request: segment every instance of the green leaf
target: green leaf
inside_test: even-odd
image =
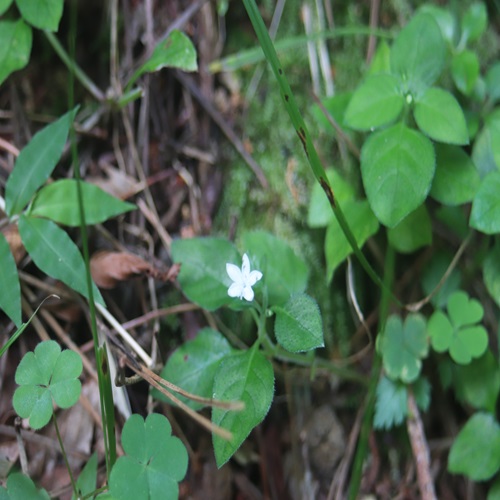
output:
[[[38,188],[42,186],[51,174],[61,156],[68,134],[69,128],[74,118],[76,109],[67,113],[37,133],[21,151],[16,161],[14,168],[7,181],[5,191],[6,212],[10,216],[19,213],[30,200]]]
[[[483,180],[474,198],[472,205],[472,209],[470,219],[470,226],[486,234],[491,234],[500,233],[500,171],[495,171],[487,175]]]
[[[500,427],[493,416],[488,413],[477,413],[472,416],[461,430],[452,445],[448,458],[448,471],[457,474],[464,474],[474,481],[481,481],[490,479],[500,468]]]
[[[61,348],[57,342],[50,340],[39,343],[33,352],[28,352],[22,359],[17,368],[15,378],[16,382],[19,386],[14,393],[13,402],[14,409],[23,418],[29,418],[30,426],[34,429],[39,429],[47,424],[52,415],[54,401],[60,408],[68,408],[72,406],[78,401],[81,390],[81,384],[78,378],[82,371],[82,362],[80,356],[73,351],[67,350],[61,352]]]
[[[422,205],[406,217],[396,226],[388,230],[387,234],[389,242],[394,249],[401,253],[411,253],[424,246],[432,244],[432,230],[431,221],[425,205]]]
[[[11,4],[12,4],[13,0],[0,0],[0,15],[2,15],[7,11]]]
[[[434,140],[445,143],[462,145],[469,143],[468,131],[464,114],[458,102],[452,94],[445,90],[433,87],[426,90],[424,94],[416,99],[414,111],[414,116],[418,126],[424,133]]]
[[[485,81],[488,94],[489,98],[492,102],[497,102],[500,98],[500,62],[497,62],[490,67],[487,72],[485,77]]]
[[[59,280],[88,299],[88,295],[85,266],[84,261],[78,248],[65,231],[59,228],[56,224],[49,220],[29,217],[21,214],[18,225],[22,241],[36,265],[48,275]],[[94,299],[104,305],[104,301],[97,287],[93,284]]]
[[[373,75],[381,73],[390,73],[390,47],[386,41],[381,38],[378,42],[376,50],[369,67],[368,72],[369,75]]]
[[[485,32],[488,20],[486,7],[483,2],[476,2],[469,6],[469,7],[462,17],[461,24],[462,37],[461,42],[464,46],[469,41],[475,41]]]
[[[16,0],[16,3],[25,21],[37,28],[54,32],[58,30],[60,20],[61,20],[63,10],[64,0],[38,0],[34,2],[31,0]]]
[[[48,217],[56,222],[70,226],[80,226],[80,218],[77,189],[77,179],[64,179],[49,184],[40,189],[31,207],[30,216]],[[86,224],[91,225],[103,222],[110,218],[136,208],[133,204],[124,202],[105,192],[95,185],[81,181],[83,203],[85,208],[85,218]]]
[[[383,375],[379,381],[377,386],[374,419],[373,424],[375,429],[384,429],[388,430],[395,426],[400,425],[405,419],[408,413],[407,400],[407,386],[399,381],[394,381]]]
[[[241,411],[236,411],[214,408],[212,412],[212,422],[232,432],[233,436],[232,441],[227,441],[213,433],[213,443],[216,461],[219,468],[230,459],[246,438],[252,429],[263,420],[269,409],[273,398],[274,388],[274,376],[272,364],[255,348],[226,357],[220,366],[215,378],[213,399],[244,402],[245,408]]]
[[[309,227],[313,228],[324,227],[328,225],[335,217],[327,197],[323,189],[319,183],[314,183],[311,193],[311,197],[309,203],[307,222]],[[336,201],[343,207],[345,202],[355,198],[355,188],[334,169],[328,169],[326,172],[327,177],[333,188],[335,193]]]
[[[463,149],[455,146],[440,144],[435,144],[436,156],[436,170],[430,194],[436,200],[445,205],[454,206],[463,204],[472,201],[480,185],[480,177],[476,167],[471,159]]]
[[[430,4],[424,4],[419,10],[419,12],[431,15],[437,23],[441,31],[443,37],[450,45],[454,45],[455,40],[457,33],[457,24],[454,16],[449,10]]]
[[[177,68],[186,71],[197,71],[198,68],[196,51],[190,39],[183,33],[178,30],[173,30],[167,38],[158,43],[150,57],[133,75],[127,85],[128,90],[138,78],[145,73],[155,72],[166,67]]]
[[[24,68],[28,63],[31,51],[32,43],[32,30],[21,18],[17,21],[0,21],[0,84],[2,84],[10,74],[17,70]]]
[[[167,418],[159,414],[152,413],[144,420],[139,414],[133,414],[126,422],[123,428],[121,441],[125,454],[117,460],[111,472],[109,482],[110,492],[116,500],[178,498],[179,492],[178,482],[182,480],[186,474],[188,463],[188,455],[184,444],[176,437],[171,435],[172,430]]]
[[[329,114],[343,130],[345,127],[344,118],[347,107],[352,96],[352,92],[347,92],[343,93],[337,93],[333,96],[322,98],[321,102]],[[311,108],[311,111],[314,123],[318,125],[319,127],[335,137],[337,137],[337,132],[318,104],[314,104]]]
[[[422,13],[416,15],[400,33],[393,44],[391,52],[391,71],[400,78],[407,90],[416,96],[434,83],[440,75],[444,67],[446,59],[446,46],[439,27],[433,17],[428,14]]]
[[[317,303],[314,299],[305,294],[294,294],[283,307],[276,306],[271,309],[276,313],[274,329],[277,341],[282,347],[290,352],[304,352],[324,346],[323,330],[321,314]]]
[[[31,478],[20,473],[11,473],[7,479],[7,488],[8,496],[4,498],[11,500],[50,500],[50,497],[46,490],[42,488],[38,490]],[[1,496],[1,490],[0,492],[0,498]]]
[[[469,50],[464,50],[464,51],[453,56],[451,67],[451,73],[455,84],[459,91],[467,96],[471,95],[479,76],[479,61],[476,53]]]
[[[402,124],[398,124],[387,129],[372,134],[363,145],[361,157],[361,165],[363,182],[371,208],[380,222],[389,227],[394,227],[405,217],[423,203],[430,189],[435,169],[435,156],[432,144],[426,137]]]
[[[95,491],[97,483],[97,466],[98,468],[97,452],[94,452],[89,459],[80,473],[76,483],[79,495],[79,499],[85,496],[90,494]],[[73,493],[72,500],[77,500],[76,496]]]
[[[405,99],[400,88],[400,81],[395,76],[388,74],[377,74],[368,77],[357,89],[353,95],[346,110],[345,121],[348,126],[354,129],[361,130],[371,130],[388,124],[396,120],[402,111]]]
[[[484,261],[483,266],[483,277],[484,283],[490,295],[500,308],[500,242],[497,242],[493,249],[489,252]]]
[[[259,269],[264,274],[263,279],[268,291],[268,300],[270,305],[282,305],[289,299],[292,294],[303,292],[306,288],[308,276],[308,269],[304,261],[296,255],[289,245],[266,231],[255,231],[246,233],[242,237],[242,245],[251,257],[252,269]]]
[[[4,235],[0,231],[0,290],[8,290],[8,293],[0,293],[0,307],[9,317],[14,323],[19,328],[22,322],[21,299],[21,293],[19,279],[16,264]]]
[[[435,311],[429,320],[427,327],[433,348],[438,352],[444,352],[448,350],[450,355],[455,362],[461,364],[468,364],[475,358],[482,356],[488,347],[488,336],[484,327],[475,324],[483,318],[483,308],[477,300],[471,299],[464,291],[456,291],[448,298],[448,316],[441,311]]]
[[[482,179],[491,172],[497,172],[500,168],[500,109],[496,109],[486,118],[486,122],[484,126],[477,136],[473,146],[472,157]]]
[[[193,302],[208,310],[214,310],[239,299],[231,299],[228,295],[228,289],[232,282],[226,271],[226,263],[233,263],[239,266],[241,262],[241,257],[233,245],[225,239],[208,237],[176,240],[172,244],[172,258],[174,262],[182,264],[178,280],[186,297]]]
[[[377,233],[379,228],[379,224],[368,203],[366,200],[360,201],[351,200],[343,205],[344,214],[359,247],[360,249],[370,237]],[[327,229],[325,240],[325,253],[327,268],[327,280],[330,281],[336,268],[352,253],[352,249],[336,219],[333,219]]]
[[[414,382],[419,376],[422,365],[422,359],[428,355],[428,347],[426,329],[426,320],[421,314],[409,314],[405,320],[404,324],[399,316],[395,315],[391,315],[388,319],[383,334],[377,338],[377,349],[381,353],[384,367],[389,377],[400,380],[406,383]]]
[[[209,328],[201,329],[195,338],[185,343],[172,353],[159,376],[191,393],[211,399],[213,392],[213,383],[215,375],[222,360],[234,351],[226,339],[218,332]],[[178,395],[177,397],[193,409],[197,410],[205,406]],[[151,392],[155,398],[165,402],[171,402],[159,391],[155,389]]]

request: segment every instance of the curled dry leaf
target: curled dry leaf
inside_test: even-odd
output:
[[[175,264],[169,268],[165,269],[161,269],[136,255],[124,252],[99,251],[92,256],[90,264],[91,272],[94,282],[101,288],[109,289],[115,287],[119,281],[124,281],[139,276],[149,276],[162,281],[175,281],[180,270],[180,264]]]
[[[25,248],[21,240],[17,224],[10,224],[1,230],[5,237],[10,248],[12,254],[17,265],[21,261],[26,254]]]

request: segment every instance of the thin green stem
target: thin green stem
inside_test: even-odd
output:
[[[54,411],[52,414],[53,423],[56,431],[57,438],[59,442],[60,447],[63,458],[70,477],[70,480],[75,497],[78,497],[77,487],[71,469],[64,446],[58,425],[56,417]]]

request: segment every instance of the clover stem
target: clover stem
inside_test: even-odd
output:
[[[58,425],[56,417],[54,412],[52,412],[52,417],[57,436],[65,464],[69,474],[72,487],[75,497],[78,498],[77,486],[76,485],[71,469],[64,446]]]

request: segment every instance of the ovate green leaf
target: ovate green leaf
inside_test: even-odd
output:
[[[488,94],[489,97],[492,102],[496,102],[500,97],[500,61],[491,66],[486,74],[485,81]]]
[[[11,4],[12,4],[13,0],[0,0],[0,15],[2,15],[7,11]]]
[[[43,30],[54,31],[58,30],[60,20],[62,16],[64,0],[38,0],[34,2],[31,0],[16,0],[16,3],[21,13],[24,20],[28,22],[35,27]]]
[[[479,61],[476,53],[469,50],[466,50],[455,55],[452,60],[451,69],[453,79],[456,86],[461,92],[467,96],[471,94],[477,81],[479,74]]]
[[[21,293],[16,264],[4,235],[0,231],[0,290],[4,291],[2,294],[0,291],[0,307],[9,317],[18,328],[22,322],[21,305]]]
[[[431,221],[425,205],[422,205],[402,220],[397,226],[389,229],[387,234],[389,242],[394,249],[401,253],[410,253],[422,247],[432,243],[432,230]]]
[[[478,39],[483,34],[486,29],[488,19],[486,7],[484,2],[475,2],[466,10],[462,18],[461,26],[462,36],[461,42],[464,44],[468,41],[473,41]]]
[[[29,60],[32,43],[32,30],[21,18],[17,21],[0,21],[0,84],[3,83],[8,76],[15,71],[24,68]]]
[[[494,171],[487,175],[483,180],[474,198],[472,205],[472,209],[470,219],[470,226],[486,234],[493,234],[500,233],[500,171]]]
[[[7,491],[9,496],[5,497],[5,500],[50,500],[50,497],[46,490],[42,488],[38,489],[33,481],[29,477],[19,473],[11,473],[7,479]],[[1,496],[1,490],[0,492],[0,498]]]

